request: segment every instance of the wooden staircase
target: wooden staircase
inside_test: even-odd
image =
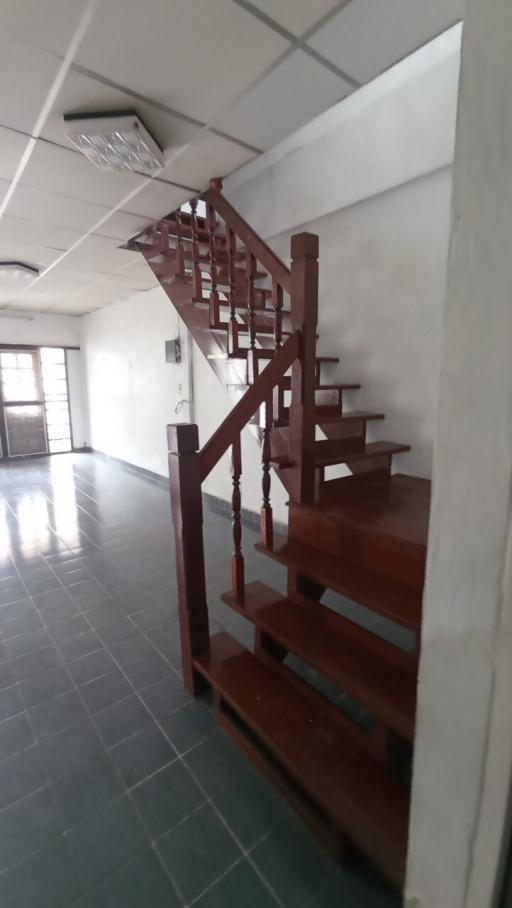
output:
[[[392,472],[392,456],[410,450],[405,443],[367,440],[367,424],[384,419],[384,414],[344,409],[343,393],[360,389],[357,383],[337,384],[323,377],[324,369],[338,362],[338,357],[317,355],[318,238],[307,233],[292,237],[290,270],[284,265],[222,196],[220,180],[214,180],[203,198],[205,216],[198,216],[198,200],[190,202],[190,213],[176,211],[130,242],[129,247],[141,251],[219,379],[238,396],[232,411],[200,451],[197,426],[184,424],[168,426],[170,481],[177,565],[184,683],[195,696],[207,685],[213,690],[218,721],[282,791],[313,830],[339,858],[355,847],[399,887],[403,885],[407,843],[410,764],[414,734],[417,664],[431,484],[424,480]],[[231,589],[221,597],[225,603],[255,626],[254,652],[250,652],[224,632],[210,637],[204,564],[201,484],[229,447],[232,452],[233,553],[231,557]],[[261,540],[258,550],[286,567],[288,579],[286,596],[256,579],[246,584],[241,521],[241,430],[248,424],[260,442],[262,454]],[[415,634],[416,646],[409,652],[321,602],[328,589]],[[290,666],[292,656],[371,714],[371,722],[361,726]],[[270,496],[273,469],[289,494],[288,535],[275,534]],[[344,474],[331,479],[329,467],[344,465]]]

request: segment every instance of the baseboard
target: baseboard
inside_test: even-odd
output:
[[[108,462],[116,463],[128,472],[141,477],[152,483],[168,489],[169,485],[168,477],[163,476],[122,459],[93,448],[85,448],[81,451],[88,451]],[[204,492],[203,501],[210,511],[226,518],[231,518],[232,508],[231,502],[217,496]],[[242,507],[241,514],[242,524],[249,528],[260,530],[260,514]],[[287,529],[284,524],[274,521],[274,529],[276,533],[281,533],[286,535]]]
[[[127,472],[134,474],[146,479],[152,483],[167,488],[169,487],[169,481],[167,477],[139,466],[131,463],[125,460],[90,447],[89,451],[95,455],[101,457],[104,461],[115,463],[123,468]]]

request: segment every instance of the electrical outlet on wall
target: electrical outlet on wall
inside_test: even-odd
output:
[[[183,395],[183,387],[182,383],[178,383],[177,386],[177,394],[180,399]]]

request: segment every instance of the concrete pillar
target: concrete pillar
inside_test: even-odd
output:
[[[495,903],[500,851],[507,811],[512,753],[512,603],[511,598],[512,396],[512,0],[466,0],[454,175],[451,244],[445,307],[441,386],[434,460],[433,500],[425,597],[406,903],[411,908],[485,908]]]

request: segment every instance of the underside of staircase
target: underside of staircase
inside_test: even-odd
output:
[[[318,238],[306,233],[293,237],[289,270],[223,197],[218,179],[203,197],[205,216],[198,216],[198,200],[191,201],[189,211],[176,210],[128,244],[141,252],[219,379],[235,394],[233,410],[200,451],[196,425],[168,426],[170,480],[177,563],[184,682],[195,696],[207,686],[213,690],[218,721],[277,786],[322,841],[340,859],[357,850],[399,888],[404,882],[408,826],[410,772],[415,720],[417,668],[431,483],[392,471],[392,456],[410,450],[403,441],[367,441],[367,423],[384,420],[384,413],[345,410],[343,393],[360,389],[358,383],[335,383],[326,374],[339,357],[317,355]],[[254,648],[250,652],[224,631],[210,637],[203,549],[201,484],[228,448],[232,451],[233,513],[232,585],[222,601],[254,625]],[[272,589],[257,579],[246,582],[242,542],[241,497],[241,431],[248,424],[262,446],[261,552],[287,568],[287,594]],[[271,499],[272,475],[284,484],[290,498],[287,535],[274,533]],[[294,658],[355,705],[354,716],[292,668]],[[408,631],[412,645],[407,649],[387,641],[375,630],[382,618]],[[360,620],[331,605],[333,592],[360,606],[358,614],[378,620]],[[357,721],[357,707],[363,707],[366,722]],[[321,602],[328,591],[330,605]]]

